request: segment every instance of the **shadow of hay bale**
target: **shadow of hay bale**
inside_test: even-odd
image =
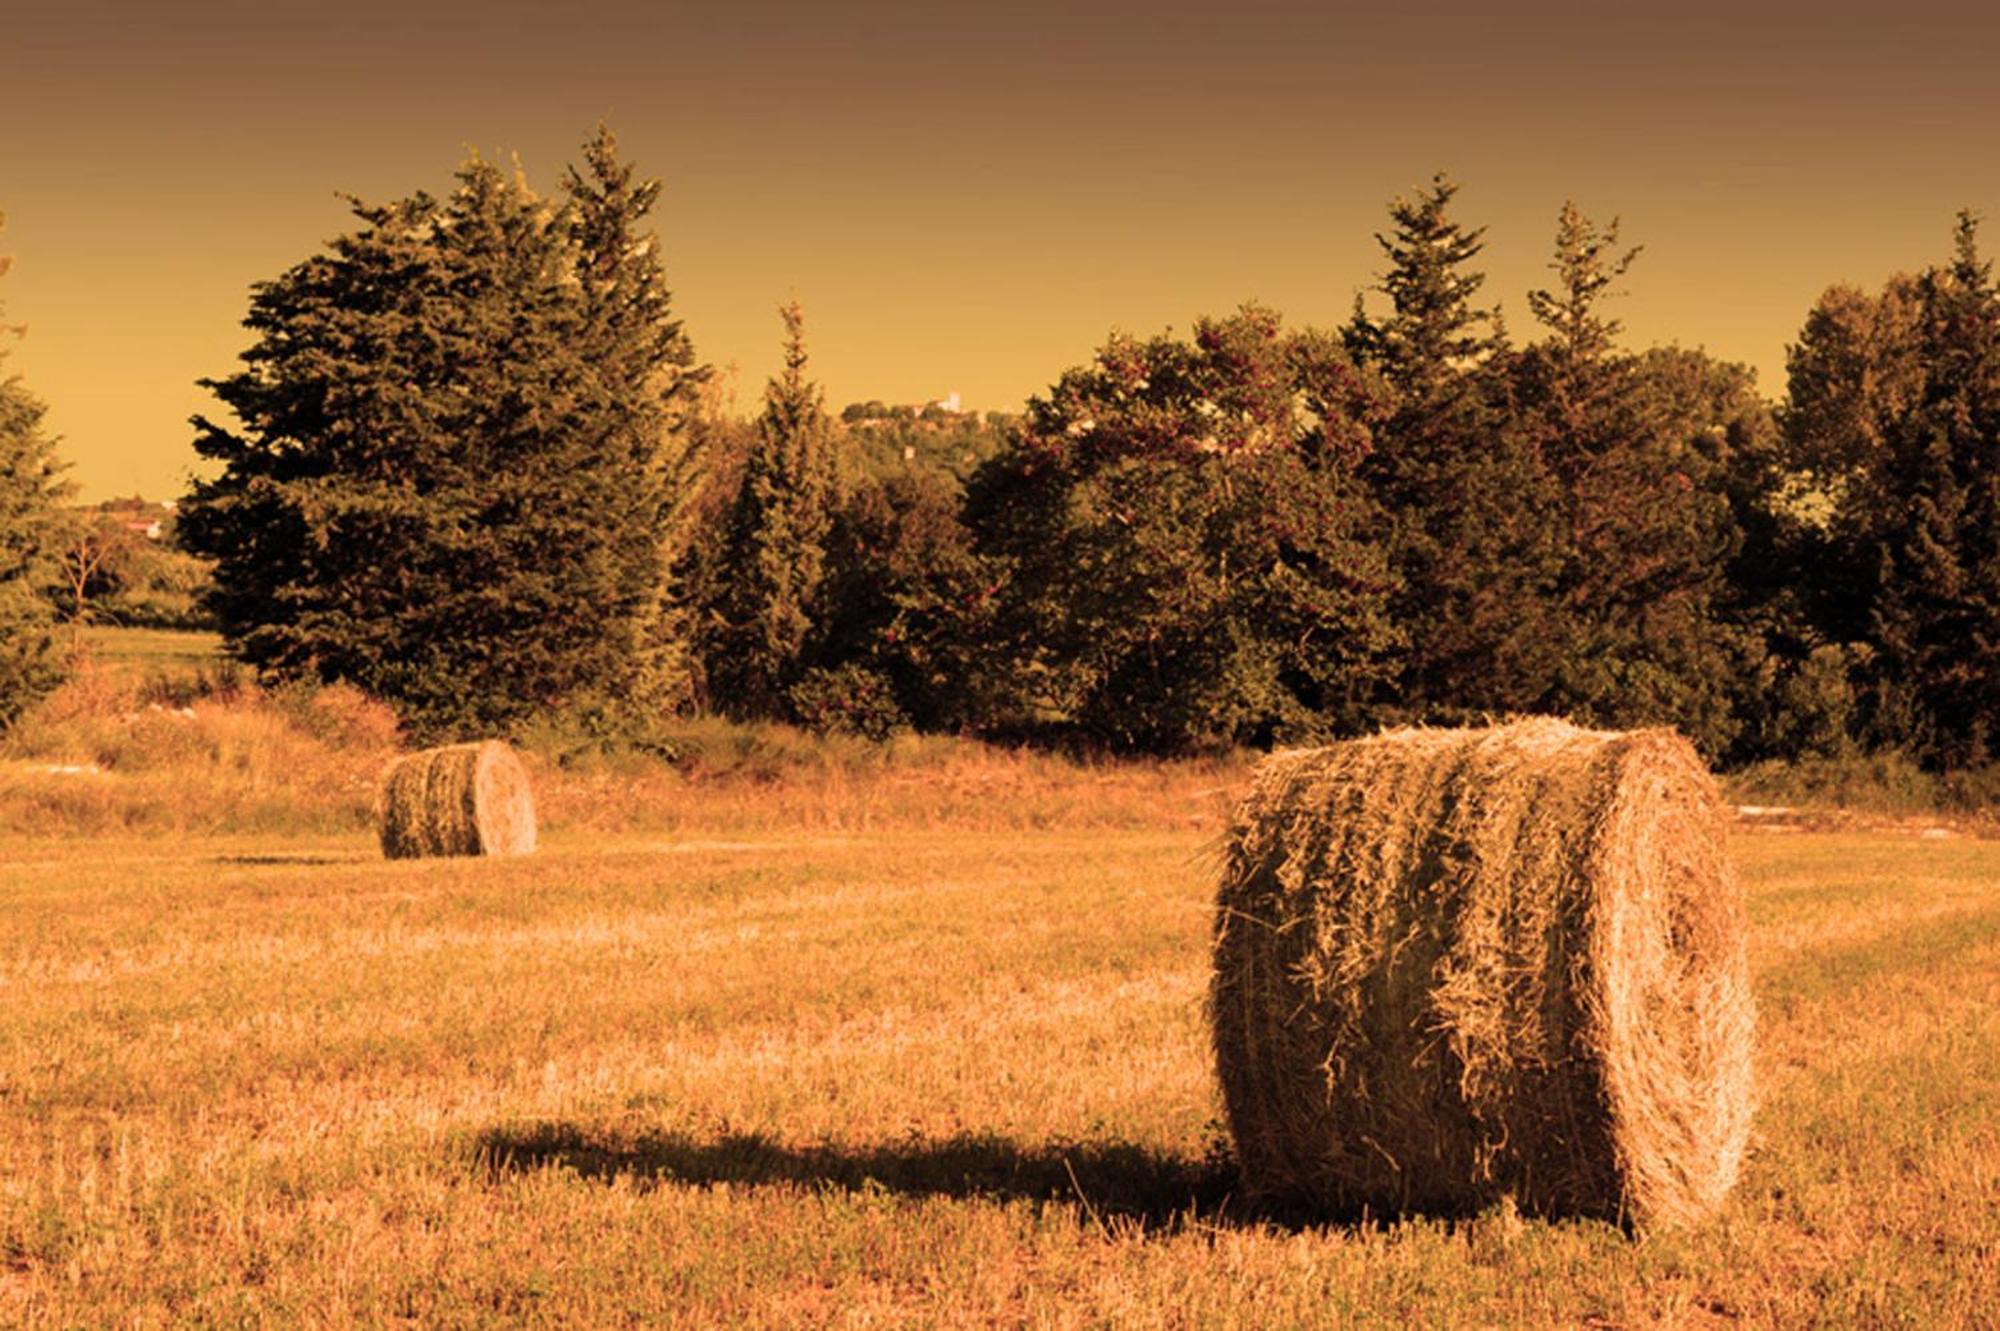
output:
[[[298,854],[226,854],[210,857],[208,862],[219,865],[259,867],[318,867],[349,866],[370,862],[371,857],[353,853],[332,853],[322,854],[302,853]]]
[[[599,1183],[625,1179],[637,1187],[739,1185],[829,1188],[858,1193],[883,1190],[894,1195],[1077,1206],[1101,1226],[1153,1234],[1214,1225],[1290,1225],[1289,1218],[1271,1211],[1251,1211],[1236,1198],[1236,1168],[1217,1152],[1198,1158],[1164,1153],[1121,1141],[1059,1142],[1028,1146],[994,1135],[974,1134],[856,1146],[837,1145],[789,1146],[760,1134],[727,1132],[706,1139],[679,1132],[605,1136],[571,1124],[545,1123],[488,1129],[473,1144],[477,1165],[494,1177],[556,1168]]]

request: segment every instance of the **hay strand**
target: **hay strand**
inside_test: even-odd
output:
[[[1693,1221],[1714,1210],[1736,1180],[1752,1114],[1752,1022],[1741,898],[1725,854],[1726,818],[1712,779],[1689,744],[1668,730],[1600,733],[1541,718],[1482,730],[1409,729],[1267,759],[1233,821],[1218,900],[1210,1003],[1217,1070],[1246,1187],[1268,1200],[1338,1212],[1471,1214],[1510,1198],[1527,1214],[1592,1216],[1649,1226]]]
[[[383,854],[389,859],[468,855],[501,856],[529,854],[536,848],[536,821],[532,792],[526,769],[508,746],[498,740],[431,748],[399,758],[386,772],[378,805],[378,830]]]

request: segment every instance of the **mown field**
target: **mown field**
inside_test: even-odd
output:
[[[0,1325],[673,1324],[677,1325],[1428,1326],[1992,1325],[2000,1301],[2000,843],[1869,835],[1744,835],[1736,845],[1751,892],[1765,1102],[1753,1161],[1728,1215],[1703,1231],[1632,1241],[1605,1225],[1438,1221],[1297,1228],[1244,1209],[1221,1154],[1202,1018],[1213,823],[1207,816],[1122,828],[909,827],[846,835],[557,832],[533,861],[384,864],[364,836],[0,840]]]

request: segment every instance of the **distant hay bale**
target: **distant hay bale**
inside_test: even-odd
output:
[[[1344,1212],[1468,1214],[1511,1199],[1528,1214],[1593,1216],[1645,1226],[1687,1223],[1715,1210],[1737,1178],[1753,1111],[1751,1007],[1741,897],[1725,853],[1726,815],[1710,776],[1689,744],[1667,729],[1604,734],[1541,718],[1482,730],[1411,729],[1266,759],[1232,823],[1218,900],[1210,1003],[1217,1068],[1246,1189],[1268,1200]]]
[[[378,808],[378,828],[383,854],[390,859],[462,855],[508,856],[530,854],[536,847],[536,820],[531,788],[525,768],[507,745],[496,740],[452,745],[413,753],[396,761],[385,775]]]

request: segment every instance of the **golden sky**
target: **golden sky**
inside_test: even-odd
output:
[[[1517,338],[1532,332],[1523,294],[1542,281],[1556,211],[1566,197],[1646,246],[1620,307],[1632,345],[1679,341],[1755,365],[1768,392],[1781,393],[1784,349],[1817,292],[1836,280],[1867,283],[1945,255],[1956,209],[2000,210],[2000,10],[1904,4],[1533,4],[1440,0],[1424,5],[1017,2],[964,8],[919,3],[487,4],[28,1],[0,10],[0,243],[18,262],[0,285],[7,321],[29,326],[7,361],[44,399],[85,496],[177,494],[193,464],[187,416],[214,407],[193,381],[232,370],[249,290],[350,226],[340,191],[378,200],[445,186],[466,150],[520,155],[533,181],[550,190],[598,119],[610,121],[628,157],[667,183],[659,224],[679,309],[703,359],[736,367],[746,411],[777,362],[780,302],[795,294],[806,308],[812,365],[834,408],[860,398],[918,402],[957,390],[971,408],[1013,409],[1118,328],[1145,334],[1256,298],[1301,323],[1338,324],[1375,273],[1384,202],[1442,168],[1461,181],[1460,216],[1490,227],[1485,265]]]

